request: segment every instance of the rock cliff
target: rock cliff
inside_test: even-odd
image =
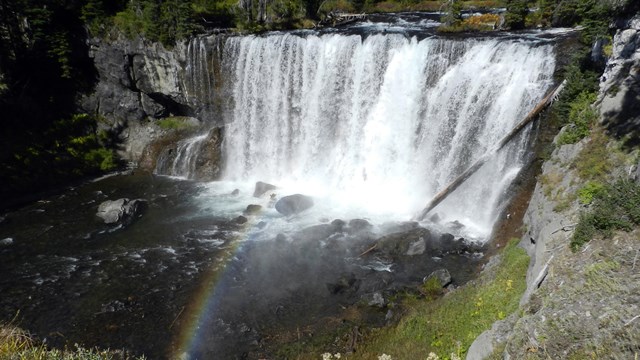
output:
[[[637,316],[640,312],[640,275],[636,268],[640,246],[638,230],[628,233],[617,233],[610,239],[595,239],[575,253],[571,250],[569,244],[581,213],[588,208],[579,200],[578,193],[588,179],[582,178],[578,169],[589,157],[600,156],[597,160],[611,164],[611,169],[606,176],[608,181],[620,178],[631,178],[637,180],[638,154],[631,149],[637,145],[640,119],[640,15],[619,21],[606,68],[601,80],[599,97],[595,105],[599,111],[602,129],[593,131],[591,136],[576,144],[557,146],[550,158],[544,164],[524,219],[525,231],[521,244],[532,258],[527,275],[527,289],[521,300],[521,312],[496,323],[476,340],[469,350],[467,359],[502,358],[506,359],[537,358],[633,358],[640,354],[640,323]],[[594,152],[598,145],[604,151]]]
[[[170,50],[159,43],[152,43],[140,38],[130,40],[120,36],[116,39],[105,40],[95,38],[90,40],[90,56],[93,60],[98,74],[98,82],[93,92],[80,100],[81,111],[98,115],[104,120],[100,126],[113,130],[121,135],[125,150],[122,154],[127,160],[138,161],[145,146],[161,133],[152,127],[154,120],[171,116],[192,117],[211,127],[222,123],[221,114],[224,96],[221,85],[222,80],[219,76],[221,50],[225,35],[212,35],[192,38],[188,41],[179,43]]]

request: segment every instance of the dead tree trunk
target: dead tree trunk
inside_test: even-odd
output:
[[[461,174],[433,197],[424,208],[414,219],[420,221],[425,219],[428,213],[461,185],[478,170],[500,150],[504,147],[530,123],[539,116],[539,113],[555,100],[564,87],[566,80],[565,80],[545,97],[521,122],[514,127],[512,131],[503,138],[498,145],[489,151],[469,167]]]

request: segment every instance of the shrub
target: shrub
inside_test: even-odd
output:
[[[634,226],[640,225],[640,184],[626,179],[604,187],[593,195],[592,210],[582,213],[579,221],[574,232],[571,244],[572,249],[576,250],[596,236],[608,237],[612,236],[614,230],[619,230],[628,231],[632,230]]]
[[[597,112],[593,109],[592,104],[596,99],[596,93],[583,91],[572,101],[568,104],[569,112],[568,121],[570,125],[560,136],[558,140],[558,145],[572,144],[577,142],[589,135],[592,124],[594,124],[597,118]]]
[[[582,204],[586,205],[591,204],[593,200],[598,194],[602,193],[604,189],[604,185],[598,182],[588,181],[585,186],[581,188],[578,192],[578,198]]]

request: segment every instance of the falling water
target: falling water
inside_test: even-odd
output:
[[[266,181],[323,198],[337,208],[349,207],[370,215],[383,213],[386,217],[409,218],[436,193],[507,134],[543,96],[551,84],[555,63],[553,46],[519,40],[489,39],[464,41],[430,38],[419,41],[400,35],[349,36],[337,34],[304,37],[287,34],[263,36],[230,37],[225,44],[223,66],[229,77],[234,105],[226,119],[229,124],[225,141],[226,179],[240,181]],[[486,235],[494,223],[506,190],[523,164],[529,136],[525,132],[435,210],[444,219],[462,221]]]

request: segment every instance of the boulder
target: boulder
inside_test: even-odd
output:
[[[238,196],[240,192],[239,189],[234,189],[231,193],[232,196]]]
[[[248,222],[248,219],[246,217],[242,216],[237,216],[233,221],[237,224],[244,224]]]
[[[443,288],[452,283],[452,278],[448,270],[444,269],[439,269],[426,276],[423,280],[423,284],[427,283],[434,278],[436,278]]]
[[[258,213],[262,208],[262,206],[261,205],[253,204],[249,204],[245,210],[244,209],[243,215],[252,215]]]
[[[410,249],[415,247],[417,243],[423,242],[426,250],[426,239],[431,239],[431,232],[425,228],[420,227],[408,231],[389,234],[379,239],[377,243],[377,248],[384,253],[394,256],[407,255]]]
[[[276,188],[276,186],[271,184],[266,183],[261,181],[257,181],[255,185],[255,189],[253,195],[255,197],[260,197],[266,193],[266,192],[277,189]]]
[[[336,233],[340,232],[340,228],[332,224],[320,224],[308,227],[297,232],[294,237],[299,240],[312,241],[317,241],[326,240]]]
[[[332,295],[356,292],[359,288],[361,281],[356,278],[355,274],[351,273],[347,274],[343,274],[336,283],[326,283],[327,288]]]
[[[371,229],[373,227],[367,220],[361,219],[351,219],[348,224],[350,233],[355,233],[363,231],[367,231]]]
[[[467,241],[463,238],[457,238],[451,234],[434,232],[422,227],[406,231],[389,234],[378,239],[377,244],[377,249],[386,254],[392,256],[411,256],[427,254],[431,256],[442,256],[446,254],[459,254],[467,252],[475,252],[481,250],[481,246]]]
[[[100,204],[96,215],[102,219],[107,224],[128,224],[141,215],[146,204],[146,200],[138,199],[130,200],[126,198],[122,198],[117,200],[109,200],[105,201]]]
[[[297,214],[310,208],[314,205],[313,199],[308,196],[300,194],[295,194],[293,195],[286,196],[277,201],[275,205],[275,209],[280,213],[286,216]]]

